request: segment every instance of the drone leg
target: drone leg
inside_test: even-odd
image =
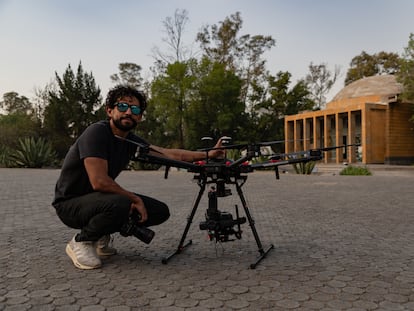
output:
[[[256,262],[250,265],[250,269],[255,269],[262,259],[264,259],[270,250],[274,248],[273,244],[272,244],[265,250],[264,250],[258,234],[256,229],[254,220],[251,215],[248,208],[247,203],[244,196],[240,185],[236,183],[236,189],[240,198],[242,204],[247,218],[253,234],[257,244],[260,255]]]
[[[207,184],[203,183],[200,186],[200,190],[197,197],[193,207],[191,213],[187,219],[187,223],[183,233],[181,239],[177,248],[173,253],[162,259],[162,264],[167,264],[170,259],[177,254],[181,253],[186,247],[192,244],[192,240],[189,240],[185,245],[184,243],[194,217],[199,204],[205,189],[206,185]]]

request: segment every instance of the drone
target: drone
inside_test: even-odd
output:
[[[280,179],[279,166],[322,160],[324,152],[336,149],[360,145],[358,144],[351,144],[331,147],[317,148],[298,152],[288,153],[262,154],[261,148],[285,142],[286,141],[276,141],[240,144],[230,144],[231,137],[222,137],[222,147],[198,149],[205,152],[206,156],[204,160],[192,163],[170,159],[165,157],[156,150],[152,150],[149,146],[134,141],[118,137],[137,146],[133,160],[143,162],[165,166],[165,173],[164,178],[168,178],[168,172],[171,167],[185,169],[189,172],[194,174],[194,179],[199,187],[199,191],[187,220],[187,222],[178,245],[175,251],[162,259],[162,264],[166,264],[175,256],[181,253],[192,244],[192,239],[186,241],[188,233],[202,198],[209,184],[208,194],[208,205],[205,215],[205,220],[199,223],[199,229],[207,231],[209,240],[218,243],[233,241],[242,238],[242,225],[248,222],[258,248],[259,255],[254,262],[250,264],[250,269],[255,269],[274,247],[273,243],[264,248],[259,236],[255,223],[242,190],[242,186],[246,183],[248,174],[257,170],[274,169],[276,179]],[[245,216],[241,217],[238,206],[235,204],[235,215],[225,211],[220,211],[218,207],[218,199],[232,195],[231,189],[227,185],[233,185],[239,197]],[[241,155],[237,160],[231,160],[225,157],[221,159],[208,159],[208,152],[215,149],[236,150],[240,151]],[[259,158],[262,162],[252,160]],[[212,140],[210,137],[202,140]]]

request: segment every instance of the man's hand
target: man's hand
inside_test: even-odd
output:
[[[145,222],[148,218],[147,211],[143,202],[141,198],[137,196],[136,196],[132,202],[131,205],[130,214],[132,214],[133,210],[135,210],[140,214],[141,218],[139,222],[141,223]]]
[[[225,156],[225,149],[221,149],[222,146],[223,148],[223,141],[224,137],[223,137],[219,139],[213,148],[213,149],[208,152],[208,157],[211,158],[218,158],[218,159],[226,157]]]

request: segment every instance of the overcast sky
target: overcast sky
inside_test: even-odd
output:
[[[217,24],[232,14],[240,11],[244,26],[239,34],[270,35],[276,40],[276,46],[265,55],[269,71],[274,75],[280,70],[292,72],[293,83],[307,75],[309,63],[327,63],[328,69],[333,70],[336,65],[340,66],[342,75],[329,96],[328,101],[343,87],[343,81],[351,59],[364,51],[371,54],[383,51],[401,54],[408,43],[410,33],[414,33],[414,0],[217,0],[74,0],[0,0],[0,101],[4,93],[14,91],[29,98],[34,98],[34,88],[41,88],[54,79],[56,71],[60,77],[69,64],[75,69],[81,60],[84,71],[92,73],[104,96],[112,85],[110,75],[118,72],[118,63],[131,62],[142,66],[144,78],[149,76],[149,68],[153,65],[152,48],[156,46],[165,50],[162,40],[164,36],[162,22],[168,17],[172,17],[176,9],[187,9],[189,20],[185,29],[185,43],[190,45],[194,42],[195,36],[202,26]]]

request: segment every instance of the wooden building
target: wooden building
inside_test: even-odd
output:
[[[414,123],[408,121],[413,113],[412,104],[402,102],[399,97],[402,91],[402,85],[398,83],[394,75],[381,75],[366,78],[353,82],[343,89],[326,105],[326,109],[317,111],[309,111],[285,117],[285,152],[292,152],[306,150],[313,148],[326,147],[339,145],[360,143],[362,146],[342,148],[325,153],[324,163],[354,163],[361,162],[365,164],[401,164],[405,165],[414,163]]]

